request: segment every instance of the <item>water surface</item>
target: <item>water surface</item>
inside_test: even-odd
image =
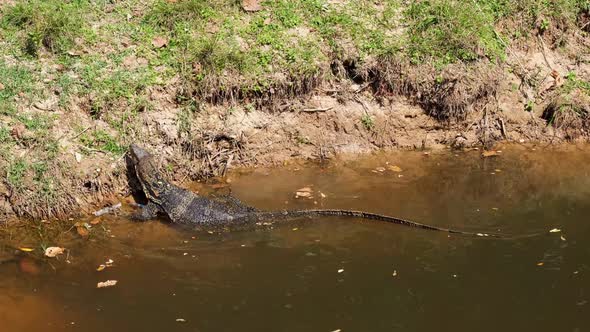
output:
[[[52,245],[67,246],[70,255],[40,260],[26,257],[0,264],[0,331],[169,331],[429,331],[590,331],[590,203],[590,152],[574,148],[564,151],[507,146],[498,157],[482,159],[478,152],[427,154],[416,152],[391,153],[332,163],[326,166],[303,165],[230,174],[232,194],[260,209],[341,208],[388,214],[435,225],[473,231],[527,234],[542,232],[548,235],[502,240],[475,238],[352,219],[328,218],[284,223],[271,229],[212,234],[177,229],[162,222],[135,223],[121,216],[105,218],[97,227],[104,227],[110,236],[91,236],[88,241],[61,235]],[[314,198],[295,198],[295,191],[309,186]],[[113,288],[97,289],[96,283],[110,279],[119,281]],[[98,273],[95,268],[111,258],[114,265]],[[398,166],[402,172],[390,171],[389,166]],[[205,192],[209,187],[193,186]],[[557,227],[561,233],[547,233]]]

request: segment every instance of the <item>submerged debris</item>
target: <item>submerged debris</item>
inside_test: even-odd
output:
[[[112,206],[104,208],[94,212],[94,215],[97,216],[101,216],[105,214],[111,213],[115,211],[120,208],[121,208],[122,204],[120,202]]]

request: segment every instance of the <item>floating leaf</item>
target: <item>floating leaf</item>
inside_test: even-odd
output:
[[[489,157],[493,157],[498,156],[498,152],[496,151],[483,151],[482,153],[482,157],[486,158]]]
[[[108,280],[106,281],[97,283],[97,288],[102,288],[115,286],[116,285],[118,281],[116,280]]]
[[[64,253],[65,249],[60,247],[48,247],[45,251],[45,256],[53,258]]]
[[[387,169],[393,172],[402,172],[402,170],[399,166],[393,165],[391,165],[387,167]]]
[[[556,233],[561,232],[561,230],[557,228],[554,228],[549,231],[551,233]]]
[[[105,268],[106,270],[106,265],[102,264],[96,269],[96,271],[100,271],[99,272],[104,270]]]
[[[35,250],[33,248],[23,247],[19,247],[21,248],[17,248],[21,251],[26,252],[31,252]]]

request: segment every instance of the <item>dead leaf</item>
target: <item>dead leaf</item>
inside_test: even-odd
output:
[[[76,226],[77,232],[80,236],[85,237],[89,236],[89,232],[88,228],[87,228],[83,226],[78,226],[77,228]]]
[[[26,129],[24,125],[19,123],[14,126],[11,131],[11,135],[16,138],[19,139],[23,138],[23,137],[25,133]]]
[[[402,172],[402,169],[398,166],[394,165],[390,165],[389,167],[388,165],[388,170],[392,171],[393,172]]]
[[[295,194],[295,198],[306,198],[310,199],[313,198],[313,194],[312,196],[313,190],[309,187],[304,187],[299,189],[298,189]]]
[[[561,232],[561,230],[557,228],[554,228],[549,231],[551,233],[556,233]]]
[[[0,84],[0,91],[4,90],[5,88],[5,87],[1,82]]]
[[[101,222],[101,218],[95,218],[91,221],[90,222],[91,225],[96,225],[100,223]]]
[[[383,167],[377,167],[375,170],[375,171],[380,172],[384,172],[386,169]]]
[[[17,248],[21,251],[26,252],[31,252],[35,250],[33,248],[23,247],[19,247],[21,248]]]
[[[105,268],[106,270],[106,265],[102,264],[96,269],[96,271],[100,271],[99,272],[104,270]]]
[[[108,280],[106,281],[97,283],[97,288],[102,288],[115,286],[116,285],[118,281],[116,280]]]
[[[194,62],[192,65],[193,69],[193,73],[196,75],[200,75],[202,72],[202,65],[198,62]]]
[[[312,194],[308,192],[296,192],[295,197],[296,198],[306,198],[310,199],[313,198]]]
[[[53,258],[64,253],[65,249],[60,247],[48,247],[45,251],[45,256]]]
[[[152,40],[152,45],[156,48],[162,48],[167,46],[168,44],[168,39],[164,37],[158,36]]]
[[[544,262],[541,262],[537,263],[537,266],[543,266],[544,264]]]
[[[259,0],[242,0],[242,8],[247,12],[253,12],[260,11],[262,8],[259,2]]]
[[[76,163],[80,163],[82,159],[82,154],[81,154],[77,152],[74,153],[75,159],[78,162]]]
[[[483,151],[482,153],[482,157],[486,158],[489,157],[494,157],[498,155],[498,152],[496,151]]]

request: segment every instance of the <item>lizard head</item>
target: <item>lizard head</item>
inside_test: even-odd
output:
[[[168,182],[164,180],[154,164],[152,155],[144,149],[136,144],[131,144],[129,151],[129,156],[134,167],[136,175],[140,183],[147,198],[155,203],[159,203],[161,195],[168,185]]]

